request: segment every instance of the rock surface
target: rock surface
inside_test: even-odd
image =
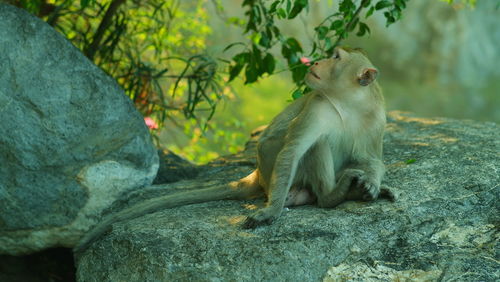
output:
[[[199,168],[194,164],[182,158],[167,150],[158,150],[159,159],[160,159],[158,172],[152,184],[160,184],[176,182],[185,179],[191,179],[196,177],[199,172]]]
[[[399,112],[394,112],[389,115],[385,144],[385,161],[388,169],[384,183],[396,189],[400,196],[396,204],[381,200],[369,203],[347,202],[334,209],[321,209],[315,206],[305,206],[287,210],[273,225],[245,231],[238,225],[263,201],[221,201],[187,206],[161,211],[128,221],[114,224],[111,232],[97,241],[77,259],[77,280],[82,281],[345,281],[437,281],[497,281],[500,277],[499,215],[500,177],[498,173],[500,132],[497,124],[445,119],[425,119]],[[185,189],[193,189],[238,178],[253,170],[255,143],[251,142],[248,149],[241,154],[208,165],[200,171],[196,179],[149,187],[126,202],[130,204],[148,198]]]
[[[158,157],[143,119],[114,80],[90,62],[62,36],[45,23],[24,11],[5,4],[0,4],[0,136],[0,254],[24,254],[56,246],[72,247],[80,237],[97,219],[103,208],[108,207],[121,193],[152,183],[158,168]]]

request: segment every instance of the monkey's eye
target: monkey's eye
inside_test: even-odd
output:
[[[333,56],[334,59],[340,59],[340,55],[338,51],[336,52],[335,53]]]

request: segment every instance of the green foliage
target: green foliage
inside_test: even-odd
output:
[[[168,119],[179,119],[181,114],[185,119],[198,119],[198,125],[204,128],[215,112],[217,104],[221,97],[221,88],[222,78],[219,71],[219,62],[205,54],[205,38],[211,31],[207,24],[206,10],[202,8],[203,0],[182,1],[178,0],[149,0],[137,1],[115,0],[59,0],[53,1],[36,0],[32,1],[10,1],[15,5],[22,7],[44,19],[55,28],[62,33],[92,61],[117,80],[142,114],[153,117],[161,126]]]
[[[273,73],[276,60],[272,54],[270,49],[276,46],[281,49],[281,53],[287,64],[298,90],[293,92],[293,98],[300,97],[296,91],[305,91],[304,82],[304,77],[307,72],[307,66],[300,62],[300,58],[306,55],[298,39],[283,34],[276,24],[277,21],[294,19],[309,8],[309,0],[289,0],[257,1],[247,0],[242,2],[242,6],[246,11],[247,20],[244,32],[251,38],[257,38],[258,45],[254,42],[248,47],[243,43],[237,44],[245,46],[245,50],[235,55],[229,68],[230,81],[239,75],[242,69],[245,68],[245,83],[253,83],[265,75]],[[353,32],[358,36],[363,36],[370,33],[370,28],[362,19],[366,20],[375,12],[383,13],[386,19],[387,26],[399,20],[408,0],[381,0],[377,1],[367,0],[356,1],[350,0],[341,0],[337,11],[332,11],[314,30],[316,35],[312,50],[307,55],[316,60],[331,56],[335,48]],[[363,17],[362,10],[367,10]],[[238,45],[232,44],[228,48]]]

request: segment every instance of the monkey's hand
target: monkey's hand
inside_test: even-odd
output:
[[[344,181],[350,184],[350,190],[347,196],[347,200],[361,200],[370,201],[378,198],[380,191],[380,186],[372,180],[366,172],[360,169],[346,169],[343,173],[339,182]]]
[[[278,218],[281,213],[281,210],[277,211],[275,211],[272,207],[269,207],[261,209],[246,219],[242,226],[242,228],[247,229],[253,229],[259,226],[263,225],[267,225],[271,224],[274,220]]]

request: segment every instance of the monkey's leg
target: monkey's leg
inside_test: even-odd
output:
[[[259,210],[247,218],[242,227],[246,229],[254,228],[260,225],[270,224],[277,218],[280,216],[286,200],[289,191],[291,186],[291,179],[290,175],[294,174],[296,169],[297,163],[287,159],[293,154],[284,149],[278,154],[277,163],[283,163],[287,165],[279,166],[279,169],[274,169],[271,178],[270,188],[267,196],[268,200],[265,208]],[[291,165],[287,164],[293,163]]]

